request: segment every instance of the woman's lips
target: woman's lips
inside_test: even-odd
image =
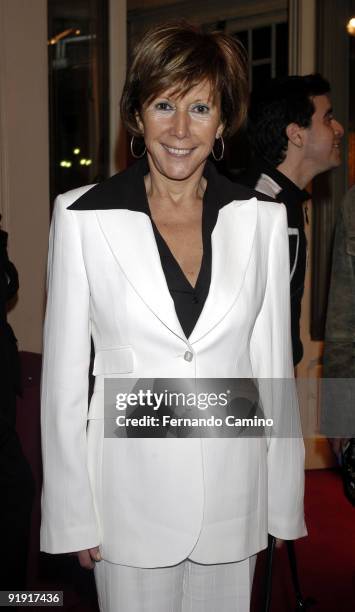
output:
[[[163,148],[171,155],[178,157],[184,157],[189,155],[195,149],[193,148],[181,148],[171,147],[167,145],[163,144]]]

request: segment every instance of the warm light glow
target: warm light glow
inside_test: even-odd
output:
[[[74,154],[77,155],[80,153],[80,148],[74,148],[73,151]]]
[[[49,45],[54,45],[60,41],[71,35],[76,34],[80,34],[80,30],[78,30],[73,28],[69,28],[59,33],[50,39],[48,42]]]
[[[60,162],[60,166],[63,168],[70,168],[72,166],[72,162],[65,160],[63,160]]]
[[[85,165],[86,165],[87,160],[84,158],[80,159],[80,163],[79,161],[80,165],[84,166]]]
[[[350,19],[347,24],[347,30],[350,35],[355,36],[355,17],[354,17]]]
[[[86,165],[88,166],[92,164],[92,160],[91,159],[87,159],[86,161]]]

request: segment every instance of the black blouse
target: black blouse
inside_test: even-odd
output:
[[[207,186],[203,200],[202,223],[202,231],[203,253],[200,270],[198,276],[195,287],[192,286],[183,272],[164,239],[159,232],[152,219],[151,219],[159,253],[168,288],[173,299],[177,316],[187,339],[192,332],[202,311],[205,302],[210,288],[212,260],[211,235],[217,221],[218,213],[218,207],[216,201],[211,201],[210,193]]]

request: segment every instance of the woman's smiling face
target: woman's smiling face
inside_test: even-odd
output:
[[[223,130],[219,102],[215,100],[209,82],[204,82],[192,88],[188,93],[181,97],[176,88],[167,90],[143,107],[141,117],[137,117],[138,124],[144,137],[150,167],[154,166],[155,170],[165,177],[172,180],[186,180],[197,172],[202,172],[204,164],[212,149],[216,138],[221,137]]]

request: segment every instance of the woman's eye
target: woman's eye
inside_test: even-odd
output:
[[[155,108],[158,110],[166,111],[168,110],[172,110],[172,106],[168,102],[162,101],[155,104]]]
[[[203,104],[198,104],[193,107],[193,111],[199,114],[206,114],[209,112],[209,108],[207,105]]]

